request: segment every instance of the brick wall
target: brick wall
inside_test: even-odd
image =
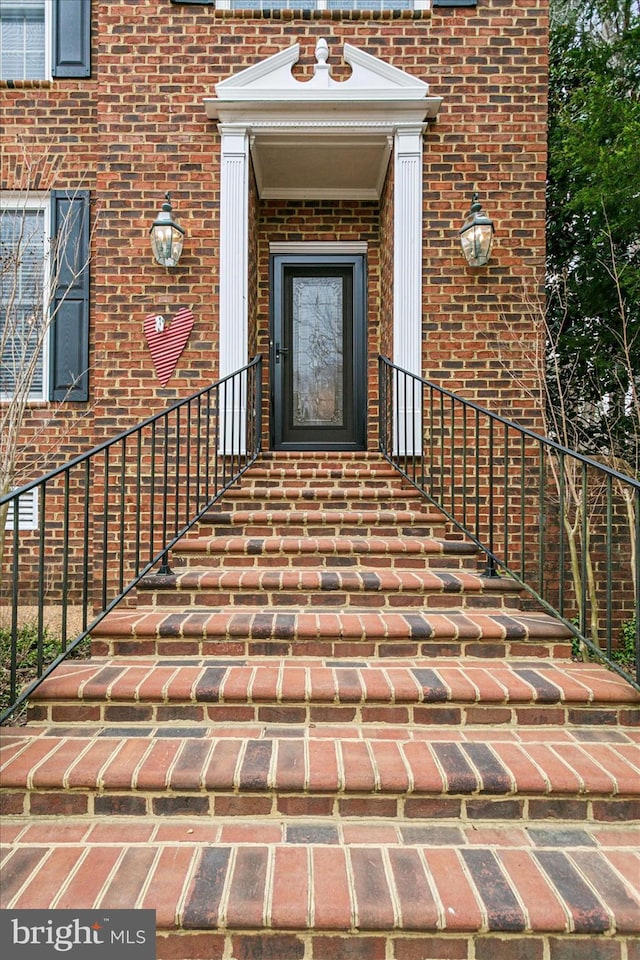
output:
[[[544,264],[544,193],[546,169],[546,76],[547,66],[545,5],[525,2],[479,3],[477,11],[434,12],[422,65],[433,92],[445,97],[440,115],[425,137],[424,375],[459,390],[502,412],[537,424],[528,392],[535,392],[535,371],[530,361],[532,333],[525,300],[540,295]],[[496,230],[493,258],[487,268],[468,268],[460,257],[456,232],[468,207],[476,182],[485,211],[492,217]],[[514,391],[514,377],[521,382]]]
[[[272,15],[218,11],[209,7],[172,5],[166,0],[93,0],[93,70],[91,79],[0,85],[3,121],[1,189],[13,189],[25,172],[22,144],[59,164],[54,177],[32,183],[32,188],[90,188],[96,224],[91,269],[90,404],[31,407],[24,432],[27,473],[35,474],[108,437],[212,381],[217,376],[218,352],[219,191],[220,135],[205,115],[203,99],[214,94],[214,83],[297,42],[302,52],[293,74],[300,80],[311,76],[317,39],[327,38],[334,79],[347,79],[350,68],[340,60],[343,43],[347,41],[429,83],[431,94],[443,97],[443,106],[424,139],[423,372],[428,377],[536,425],[534,367],[529,361],[531,329],[525,301],[541,291],[544,259],[544,185],[546,152],[546,3],[533,0],[479,0],[477,7],[400,15],[277,12]],[[381,203],[261,202],[251,194],[252,261],[259,265],[250,289],[251,345],[266,354],[268,336],[267,245],[271,239],[367,239],[369,243],[368,343],[371,434],[375,429],[375,353],[390,351],[391,193],[387,188]],[[143,333],[143,319],[149,313],[172,315],[184,305],[194,310],[195,326],[174,375],[165,388],[159,386]],[[496,225],[495,255],[487,268],[469,269],[462,258],[457,235],[476,183],[484,206]],[[179,267],[168,270],[153,263],[147,233],[167,190],[171,190],[175,213],[187,233]]]
[[[425,136],[424,191],[424,375],[461,389],[498,408],[532,417],[529,400],[511,382],[514,367],[531,383],[527,360],[528,323],[522,291],[540,292],[544,250],[546,5],[524,0],[480,0],[477,9],[435,9],[432,14],[391,18],[354,13],[297,19],[289,12],[264,17],[189,6],[111,0],[94,3],[93,79],[87,81],[65,80],[1,90],[4,122],[2,188],[14,186],[20,166],[19,138],[61,160],[55,185],[91,187],[98,219],[92,268],[91,375],[95,433],[84,423],[74,434],[80,443],[107,436],[216,377],[217,334],[219,134],[206,118],[202,102],[218,81],[298,40],[302,55],[294,73],[301,79],[310,75],[317,38],[327,37],[335,79],[344,79],[350,72],[339,56],[345,40],[428,82],[444,104]],[[142,331],[143,316],[152,311],[171,316],[180,306],[191,306],[197,322],[175,375],[165,389],[159,388]],[[462,262],[457,235],[475,183],[497,228],[493,261],[486,269],[472,270]],[[185,251],[178,267],[169,271],[151,262],[147,232],[167,188],[172,191],[175,212],[186,231]],[[309,221],[297,233],[355,237],[360,229],[347,215],[337,231]],[[268,205],[258,203],[254,216],[265,225]]]
[[[100,152],[96,120],[96,81],[67,80],[55,86],[31,81],[12,87],[0,82],[0,190],[12,192],[25,199],[57,189],[90,190],[92,195],[92,222],[97,223],[97,205],[95,194],[96,172]],[[29,406],[24,421],[23,440],[19,449],[17,482],[21,483],[74,456],[93,443],[93,403],[72,403],[62,404],[34,403]],[[91,283],[96,284],[95,266],[91,263]],[[91,382],[95,383],[95,371],[91,370]],[[91,330],[93,363],[93,341],[95,330]]]

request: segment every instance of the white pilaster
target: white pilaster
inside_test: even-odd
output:
[[[394,230],[393,325],[394,361],[399,367],[421,376],[422,318],[422,230],[423,208],[422,174],[423,170],[423,124],[397,127],[394,140]],[[401,390],[395,401],[396,416],[395,445],[398,453],[419,454],[421,445],[422,423],[418,387],[414,392]]]
[[[228,125],[220,125],[219,129],[222,135],[220,191],[220,291],[219,295],[220,351],[220,375],[225,376],[247,363],[248,336],[248,222],[249,146],[248,131],[244,128],[235,128]]]
[[[219,377],[225,377],[248,363],[248,273],[249,267],[248,216],[249,162],[249,136],[246,128],[220,124],[218,128],[221,134],[220,218],[219,357]],[[233,402],[229,402],[220,423],[225,425],[225,441],[222,445],[222,453],[244,452],[244,425],[246,406],[246,389],[228,390],[228,397],[233,396]],[[239,437],[237,427],[232,430],[232,418],[239,417],[243,426]]]

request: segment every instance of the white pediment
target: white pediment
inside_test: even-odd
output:
[[[327,42],[321,38],[316,44],[314,74],[308,79],[297,79],[292,71],[300,56],[300,45],[296,44],[217,83],[214,97],[204,99],[207,118],[218,121],[220,130],[238,126],[249,132],[254,169],[261,197],[295,197],[376,198],[380,196],[388,162],[392,138],[400,127],[422,128],[437,115],[442,98],[430,96],[427,83],[349,44],[344,44],[343,55],[352,72],[346,80],[333,80]]]
[[[319,40],[316,49],[316,61],[311,79],[299,80],[292,75],[292,68],[299,61],[300,47],[296,44],[218,83],[215,88],[217,99],[221,102],[225,101],[287,99],[293,96],[303,99],[341,101],[352,99],[426,99],[429,84],[349,44],[344,45],[343,57],[352,69],[352,75],[344,81],[336,81],[331,76],[331,67],[328,61],[328,47],[326,41]]]
[[[320,39],[317,44],[313,76],[309,79],[299,80],[293,76],[292,69],[299,59],[300,47],[296,44],[215,84],[215,98],[205,98],[208,118],[234,122],[241,112],[246,117],[246,110],[236,108],[251,104],[257,110],[270,104],[289,104],[291,114],[301,114],[314,105],[331,104],[334,110],[340,105],[347,109],[358,104],[366,111],[366,105],[386,105],[389,120],[393,111],[393,104],[397,103],[403,117],[408,116],[407,106],[413,103],[412,119],[423,120],[435,117],[441,100],[430,96],[427,83],[349,44],[344,44],[343,57],[353,71],[348,79],[338,82],[332,78],[326,40]]]

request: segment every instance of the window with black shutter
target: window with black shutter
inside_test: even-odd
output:
[[[55,190],[52,194],[51,220],[54,249],[54,286],[52,294],[49,355],[50,361],[50,399],[54,401],[84,401],[88,399],[89,333],[89,237],[90,227],[88,191],[78,191],[73,194]]]
[[[33,80],[55,78],[89,77],[91,73],[91,0],[3,0],[0,4],[0,79],[8,81]]]

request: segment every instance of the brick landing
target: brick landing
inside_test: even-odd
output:
[[[264,457],[174,552],[171,576],[150,576],[131,605],[111,614],[93,637],[93,659],[63,665],[31,701],[28,727],[2,730],[2,907],[150,907],[156,910],[160,960],[614,960],[640,960],[640,699],[626,683],[597,665],[571,663],[567,631],[544,614],[527,609],[512,583],[483,579],[474,551],[377,456]]]

